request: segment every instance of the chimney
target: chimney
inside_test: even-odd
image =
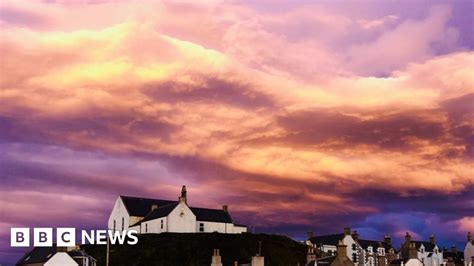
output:
[[[471,232],[468,232],[467,237],[467,241],[469,242],[473,241],[472,240]]]
[[[410,243],[411,241],[411,236],[409,232],[406,232],[405,239],[405,243]]]
[[[214,248],[213,253],[212,259],[211,266],[221,266],[223,265],[221,260],[220,251],[219,249],[215,249]]]
[[[228,213],[228,205],[222,205],[222,210],[227,213]]]
[[[451,252],[457,252],[457,248],[456,245],[452,245],[451,250]]]
[[[309,239],[313,238],[313,231],[308,231],[307,234],[307,240],[311,240]]]
[[[344,235],[350,235],[350,227],[345,227],[344,230]]]
[[[181,196],[179,197],[179,201],[182,202],[186,203],[187,205],[187,192],[185,184],[184,186],[183,184],[181,192]]]
[[[152,204],[151,207],[151,211],[152,211],[158,208],[158,205],[156,204]]]
[[[410,243],[409,252],[409,259],[416,259],[418,258],[418,254],[415,243]]]
[[[356,241],[358,240],[359,235],[355,229],[352,234],[352,238]]]
[[[384,236],[384,241],[387,245],[391,245],[392,243],[392,242],[391,238],[388,234]]]
[[[337,257],[341,257],[342,258],[347,257],[347,245],[343,245],[345,244],[341,241],[343,240],[339,240],[339,242],[337,248]]]
[[[433,244],[435,244],[435,235],[433,234],[431,234],[429,238],[429,242]]]

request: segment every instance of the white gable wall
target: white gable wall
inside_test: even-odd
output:
[[[115,222],[115,230],[121,231],[122,227],[122,219],[123,217],[124,225],[124,229],[128,228],[130,224],[130,216],[123,202],[120,197],[118,197],[115,203],[108,221],[108,228],[112,230],[114,229],[114,220]]]
[[[78,263],[73,260],[67,253],[63,252],[57,252],[43,265],[46,266],[78,266]]]
[[[467,242],[464,251],[464,262],[466,266],[474,266],[474,262],[472,259],[474,256],[474,246],[471,242]]]
[[[167,220],[167,224],[168,232],[191,233],[196,232],[196,217],[189,207],[183,202],[180,202],[172,212],[168,215]]]

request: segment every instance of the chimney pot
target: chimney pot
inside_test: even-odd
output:
[[[452,245],[451,250],[453,252],[457,252],[457,249],[456,245]]]
[[[308,231],[307,234],[307,240],[311,239],[313,236],[313,231]]]
[[[227,213],[228,211],[228,205],[222,205],[222,210]]]
[[[350,235],[350,227],[345,227],[344,230],[344,235]]]
[[[392,243],[391,238],[388,234],[386,236],[385,234],[384,241],[385,243],[389,245],[391,245],[391,241]]]
[[[429,238],[430,243],[435,244],[435,235],[433,234],[431,234]]]
[[[158,205],[156,204],[152,204],[151,207],[151,211],[152,211],[158,208]]]
[[[472,237],[471,232],[468,232],[467,237],[467,241],[470,242],[472,241]]]

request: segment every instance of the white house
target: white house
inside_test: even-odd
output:
[[[472,239],[471,232],[468,232],[466,245],[464,249],[464,262],[465,266],[473,266],[474,264],[474,240]]]
[[[330,256],[336,254],[338,249],[339,242],[341,241],[343,245],[346,249],[346,255],[356,264],[358,264],[358,260],[361,250],[361,246],[355,241],[350,232],[350,228],[344,228],[344,233],[327,235],[314,236],[308,236],[307,244],[324,252],[329,254]]]
[[[407,232],[405,236],[405,243],[402,244],[402,257],[407,258],[411,244],[415,245],[417,252],[417,258],[426,266],[436,266],[445,265],[443,254],[442,250],[436,245],[434,235],[430,235],[429,241],[415,241],[411,240],[411,235]]]
[[[186,186],[183,186],[178,201],[120,196],[119,196],[110,215],[108,223],[108,228],[115,231],[134,230],[141,234],[153,233],[174,232],[180,233],[213,232],[232,234],[247,232],[247,227],[242,225],[238,225],[234,223],[229,213],[227,205],[222,206],[222,209],[212,209],[192,207],[188,206]]]
[[[411,237],[408,239],[406,238],[407,241],[402,245],[402,250],[404,257],[393,261],[390,264],[390,266],[424,266],[424,264],[418,257],[418,250],[415,243],[409,242],[411,241]],[[406,236],[409,236],[408,232]]]
[[[313,237],[312,235],[308,237],[307,244],[313,248],[317,248],[330,256],[334,254],[338,248],[339,241],[341,241],[346,250],[345,253],[350,260],[356,265],[361,266],[386,266],[392,261],[398,258],[393,247],[389,236],[385,236],[383,241],[360,239],[356,230],[351,233],[350,228],[344,228],[344,233],[339,234],[325,235]],[[318,262],[321,263],[326,263],[324,259]]]
[[[36,247],[32,250],[24,255],[16,264],[18,266],[96,266],[96,260],[92,257],[83,251],[76,247],[66,248],[60,248],[55,246],[49,247]]]

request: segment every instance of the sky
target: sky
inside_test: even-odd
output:
[[[227,203],[235,221],[247,224],[252,231],[283,234],[301,240],[309,230],[316,234],[341,232],[347,226],[357,230],[362,238],[382,239],[386,233],[401,241],[406,230],[422,241],[434,232],[441,246],[463,245],[468,231],[474,231],[474,88],[473,84],[474,56],[474,3],[470,1],[172,1],[53,0],[36,1],[19,0],[0,2],[0,263],[13,263],[25,250],[9,248],[9,227],[72,226],[83,229],[103,229],[117,195],[177,199],[181,185],[187,185],[190,205],[215,208]]]

